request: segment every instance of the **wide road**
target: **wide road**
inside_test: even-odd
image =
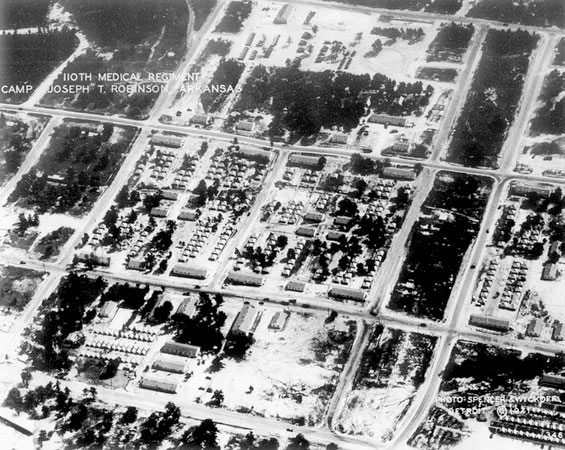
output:
[[[46,125],[37,140],[33,144],[31,149],[26,156],[23,162],[18,170],[0,190],[0,205],[4,205],[10,195],[24,174],[26,174],[38,161],[49,140],[54,129],[60,122],[60,117],[52,117]]]
[[[422,206],[432,188],[435,176],[435,171],[425,168],[419,177],[419,184],[416,188],[415,193],[412,199],[400,230],[393,240],[388,253],[380,269],[377,274],[371,293],[373,296],[373,300],[369,306],[369,309],[376,312],[380,307],[389,297],[400,273],[400,269],[404,261],[409,238],[413,228],[420,215]]]
[[[174,73],[174,75],[170,81],[164,94],[159,97],[152,108],[148,122],[152,122],[156,119],[158,120],[168,107],[171,107],[173,101],[176,93],[183,83],[183,77],[187,75],[190,68],[193,64],[196,56],[200,54],[207,42],[204,38],[207,33],[211,31],[224,7],[229,2],[226,0],[217,0],[216,4],[204,23],[198,31],[194,31],[194,19],[195,15],[189,1],[186,0],[189,10],[189,21],[187,33],[187,50],[181,64]]]
[[[501,153],[502,158],[501,169],[506,171],[510,171],[514,169],[518,158],[522,152],[524,134],[527,132],[530,118],[535,109],[535,106],[540,92],[542,88],[546,70],[551,61],[557,41],[557,36],[553,35],[541,35],[536,49],[530,59],[530,63],[524,84],[518,110],[513,123],[508,132],[508,136],[502,148]]]
[[[233,142],[234,137],[238,139],[240,145],[247,145],[268,149],[270,144],[265,140],[243,136],[221,131],[201,129],[179,125],[143,122],[115,116],[104,116],[90,113],[53,109],[35,106],[30,108],[18,107],[0,102],[0,108],[15,111],[24,111],[67,118],[67,119],[93,121],[117,125],[138,127],[143,131],[154,131],[182,133],[191,136],[204,139],[213,139],[225,142]],[[500,180],[504,178],[514,178],[518,180],[528,180],[532,182],[546,182],[554,184],[565,185],[565,179],[554,178],[545,176],[533,176],[515,173],[509,170],[499,170],[484,168],[473,168],[441,161],[423,160],[421,161],[398,157],[386,157],[370,154],[363,154],[364,157],[382,161],[386,160],[395,164],[405,164],[412,165],[418,163],[425,167],[436,169],[442,169],[469,174],[491,176]],[[361,153],[339,147],[312,146],[304,147],[275,143],[273,148],[280,151],[299,152],[349,158],[354,153]]]
[[[475,72],[481,58],[481,49],[487,33],[487,27],[479,27],[474,34],[470,48],[468,52],[467,61],[463,70],[459,76],[457,85],[453,92],[453,96],[445,112],[443,120],[440,125],[438,133],[434,138],[432,155],[430,161],[437,162],[441,157],[445,158],[448,148],[453,128],[456,126],[458,118],[465,104],[470,89],[472,84],[472,76]]]
[[[436,21],[449,22],[468,23],[483,26],[496,27],[515,30],[520,29],[524,29],[540,33],[550,31],[560,34],[565,34],[565,30],[552,27],[552,28],[514,24],[503,24],[499,21],[469,17],[457,15],[439,14],[420,11],[396,10],[364,6],[321,0],[295,0],[295,3],[317,7],[328,7],[334,10],[338,10],[352,12],[359,12],[367,14],[381,14],[391,16],[393,19],[420,22],[432,22]]]
[[[254,430],[257,435],[267,435],[271,434],[288,437],[301,433],[309,440],[325,444],[332,442],[338,443],[339,447],[345,449],[357,450],[366,449],[366,444],[360,443],[355,438],[341,437],[324,428],[294,426],[276,419],[259,417],[219,408],[211,408],[174,395],[143,389],[128,390],[122,389],[111,389],[100,386],[96,386],[98,400],[110,405],[133,406],[143,410],[154,411],[162,411],[167,403],[172,401],[180,408],[183,416],[200,421],[211,417],[216,423],[246,430]],[[32,387],[43,385],[49,382],[59,382],[62,389],[68,387],[74,398],[80,399],[84,398],[83,389],[90,389],[93,385],[77,381],[58,380],[51,376],[38,372],[34,372],[31,384]]]

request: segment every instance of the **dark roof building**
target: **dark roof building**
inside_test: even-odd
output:
[[[304,292],[305,288],[305,284],[304,282],[290,281],[285,285],[285,290],[289,291],[298,292]]]
[[[161,357],[154,361],[152,368],[155,370],[159,370],[167,372],[174,373],[182,374],[186,369],[186,359],[182,358],[174,359],[168,359]]]
[[[156,217],[160,217],[162,218],[167,217],[168,213],[168,210],[165,208],[159,207],[155,207],[151,209],[150,214],[151,216]]]
[[[343,133],[334,133],[330,140],[332,143],[343,144],[347,144],[348,138],[349,137],[347,134]]]
[[[287,3],[283,5],[281,9],[278,12],[273,22],[275,24],[287,24],[288,20],[289,17],[293,9],[293,6]]]
[[[190,120],[190,124],[195,124],[200,125],[207,126],[211,124],[212,120],[209,116],[201,114],[196,114],[192,116]]]
[[[543,330],[543,322],[542,320],[538,318],[534,318],[529,322],[526,330],[526,334],[527,336],[538,337],[540,336]]]
[[[389,178],[407,180],[414,180],[416,177],[416,173],[413,168],[407,167],[386,167],[383,171],[383,176]]]
[[[548,263],[544,265],[542,272],[541,279],[547,281],[553,281],[557,279],[557,265],[553,263]]]
[[[471,315],[469,320],[469,324],[479,327],[489,329],[496,331],[507,332],[510,330],[510,324],[509,320],[497,318],[491,316],[477,315]]]
[[[289,156],[288,161],[288,166],[297,166],[310,169],[319,169],[320,165],[320,156],[311,156],[294,153]]]
[[[521,196],[525,196],[529,194],[534,193],[538,194],[542,196],[549,196],[552,192],[552,188],[548,186],[537,185],[521,184],[513,184],[511,188],[511,193],[515,195]]]
[[[411,146],[409,142],[402,141],[398,141],[394,143],[392,147],[393,151],[399,152],[402,153],[408,153],[410,149]]]
[[[561,390],[565,390],[565,376],[547,374],[542,376],[539,382],[540,387],[541,386],[559,389]]]
[[[549,251],[549,256],[556,255],[558,258],[562,256],[561,245],[562,247],[562,241],[554,241],[550,246]]]
[[[368,122],[373,123],[386,125],[390,125],[404,127],[407,125],[407,120],[403,117],[391,116],[383,114],[373,114],[369,117]]]
[[[325,214],[317,212],[309,212],[304,215],[304,220],[306,221],[319,223],[323,221],[325,218]]]
[[[258,324],[260,319],[260,315],[259,310],[252,305],[248,304],[245,304],[240,311],[237,316],[230,330],[230,334],[234,335],[251,335],[255,330]]]
[[[352,217],[346,216],[337,216],[334,221],[334,224],[337,225],[347,225],[352,221]]]
[[[178,343],[173,341],[169,341],[164,344],[160,351],[164,353],[191,358],[200,356],[200,347],[187,344]]]
[[[300,227],[295,231],[296,235],[301,236],[308,237],[312,237],[316,236],[317,232],[317,228],[313,227]]]
[[[336,241],[340,240],[342,236],[345,236],[345,234],[341,232],[331,231],[329,231],[326,236],[326,239],[330,241]]]
[[[182,210],[178,217],[179,220],[195,221],[198,217],[198,214],[194,211],[186,210]]]
[[[114,301],[106,301],[102,307],[100,311],[99,316],[102,318],[106,318],[110,320],[112,320],[115,316],[118,310],[118,303]]]
[[[253,121],[239,121],[236,125],[236,130],[239,131],[250,132],[254,130],[255,124]]]
[[[189,297],[184,300],[183,301],[176,310],[175,314],[181,314],[185,315],[189,317],[193,317],[196,313],[198,308],[198,302],[197,298],[193,297]]]
[[[261,275],[247,274],[242,274],[231,271],[228,275],[225,282],[237,285],[241,285],[258,287],[264,285],[264,279]]]
[[[138,271],[144,270],[144,260],[140,259],[130,259],[127,263],[126,268],[132,270],[140,270]]]
[[[163,190],[161,193],[163,199],[170,200],[176,200],[178,199],[179,193],[175,191],[167,190]]]
[[[556,341],[563,341],[565,338],[565,324],[563,323],[555,323],[553,329],[552,335],[552,339]]]
[[[359,289],[355,289],[342,287],[332,287],[328,293],[329,296],[337,299],[344,300],[351,300],[359,302],[365,301],[366,296],[366,292]]]
[[[200,269],[190,266],[180,264],[176,264],[173,268],[170,275],[187,278],[201,279],[205,279],[207,275],[207,271],[204,269]]]
[[[176,393],[178,382],[174,380],[170,379],[158,378],[144,375],[141,380],[140,387],[147,389],[159,391],[169,393]]]
[[[94,253],[81,252],[76,255],[79,262],[90,262],[96,265],[100,266],[109,267],[111,263],[111,258],[107,256],[103,255],[98,255]]]
[[[151,142],[152,144],[176,148],[181,148],[183,140],[179,137],[173,136],[160,135],[156,135],[152,137]]]
[[[271,329],[280,330],[284,329],[285,326],[290,315],[290,313],[286,311],[277,311],[273,316],[269,324],[269,328]]]

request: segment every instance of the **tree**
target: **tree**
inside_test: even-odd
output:
[[[113,359],[107,362],[102,372],[99,377],[99,379],[104,380],[112,378],[116,375],[120,364],[120,359],[116,358]]]
[[[134,210],[132,210],[128,215],[126,221],[131,224],[136,222],[138,215],[136,211]]]
[[[130,192],[129,199],[129,205],[132,206],[136,205],[141,199],[141,197],[138,191],[136,190],[134,190]]]
[[[286,450],[308,450],[310,447],[310,442],[301,434],[297,434],[296,436],[290,439],[289,440],[289,445],[288,445]]]
[[[224,395],[222,391],[220,390],[215,390],[210,401],[208,403],[209,406],[217,407],[221,406],[224,400]]]
[[[104,224],[108,229],[115,228],[119,215],[117,208],[113,205],[107,212],[104,217],[103,222]]]
[[[162,195],[161,193],[157,193],[152,195],[147,195],[143,200],[143,205],[146,211],[149,212],[154,208],[158,207],[162,199]]]
[[[40,446],[41,448],[44,441],[45,442],[49,440],[49,436],[46,430],[43,429],[39,431],[38,438],[38,442]]]
[[[21,376],[22,384],[25,388],[27,388],[32,378],[31,370],[28,368],[24,368],[26,369],[23,369],[20,375]]]
[[[173,307],[170,301],[165,301],[164,303],[156,308],[155,309],[153,315],[153,320],[157,323],[163,323],[168,320],[173,309]]]
[[[207,141],[203,141],[201,145],[200,149],[198,153],[199,156],[201,157],[205,154],[208,149],[208,143]]]
[[[210,373],[215,373],[220,371],[224,366],[223,362],[223,358],[220,356],[216,355],[212,361],[208,369]]]
[[[124,185],[117,195],[116,198],[116,203],[119,209],[126,207],[129,203],[130,194],[129,193],[128,187]]]
[[[129,406],[123,414],[120,420],[120,423],[126,424],[130,424],[135,422],[137,419],[138,415],[138,411],[137,407]]]
[[[280,446],[280,445],[277,439],[273,437],[269,438],[260,440],[256,446],[257,450],[278,450]]]
[[[362,196],[366,190],[368,186],[366,182],[363,178],[359,178],[355,180],[354,186],[357,192],[356,195],[358,198]]]
[[[112,136],[113,132],[113,125],[109,123],[105,123],[103,126],[103,130],[101,135],[102,139],[104,142],[106,141]]]
[[[182,442],[188,446],[188,448],[211,450],[219,450],[220,448],[217,443],[217,436],[218,430],[216,424],[210,419],[205,419],[197,426],[189,429],[182,435]]]
[[[13,387],[9,392],[5,400],[4,401],[3,405],[9,408],[14,409],[18,414],[23,408],[23,403],[21,395],[19,389]]]
[[[196,202],[197,207],[201,207],[205,205],[207,200],[208,196],[207,197],[208,189],[205,180],[201,180],[193,192],[197,197]]]
[[[288,239],[286,235],[280,235],[277,237],[276,246],[278,247],[282,250],[283,249],[287,246],[288,242]]]

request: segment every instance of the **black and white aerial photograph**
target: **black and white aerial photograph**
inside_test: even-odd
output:
[[[0,0],[0,449],[6,450],[565,450],[565,2],[561,0]]]

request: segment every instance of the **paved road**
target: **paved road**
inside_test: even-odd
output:
[[[540,33],[544,33],[549,31],[559,34],[565,34],[565,30],[554,27],[549,28],[545,27],[519,25],[517,24],[503,24],[499,21],[452,15],[431,13],[420,11],[394,10],[348,4],[323,0],[297,0],[295,3],[317,7],[330,7],[334,10],[348,11],[353,12],[360,12],[368,14],[384,14],[400,20],[423,22],[443,21],[448,22],[470,23],[481,26],[485,26],[516,30],[523,29]]]
[[[481,49],[485,39],[488,29],[482,25],[475,31],[470,48],[468,52],[467,61],[465,67],[459,76],[457,85],[452,98],[444,115],[443,121],[440,125],[438,133],[435,137],[433,143],[434,147],[430,160],[436,162],[442,157],[445,158],[448,148],[452,131],[456,125],[459,115],[463,108],[472,84],[472,76],[475,72],[481,58]]]
[[[96,385],[98,400],[108,404],[127,406],[134,406],[140,409],[154,411],[162,411],[168,402],[173,401],[181,410],[183,416],[195,419],[200,421],[211,417],[217,423],[247,430],[255,430],[259,434],[269,434],[285,436],[292,436],[298,433],[304,434],[306,438],[316,442],[324,443],[337,442],[341,448],[354,450],[361,449],[366,449],[366,445],[358,443],[356,439],[347,437],[340,437],[323,428],[294,426],[276,419],[259,417],[218,408],[214,409],[190,401],[177,396],[143,389],[128,390],[120,389],[111,389]],[[79,399],[83,398],[83,389],[89,389],[92,385],[78,381],[59,380],[62,389],[68,386],[74,398]],[[52,377],[43,373],[34,373],[31,385],[33,387],[58,381]]]
[[[356,375],[362,360],[365,350],[369,343],[370,334],[371,329],[364,320],[357,320],[358,327],[354,342],[350,351],[350,356],[343,370],[338,384],[323,418],[323,424],[331,430],[335,431],[335,420],[337,420],[337,415],[342,409],[347,398],[347,394],[351,389]]]
[[[518,158],[522,151],[524,134],[527,130],[532,112],[534,111],[537,99],[542,88],[546,70],[552,58],[557,41],[557,36],[553,35],[541,35],[536,49],[530,59],[530,63],[524,84],[522,97],[519,103],[519,107],[513,123],[508,132],[508,136],[501,150],[502,161],[501,166],[502,170],[510,171],[514,169]]]
[[[240,144],[265,148],[269,148],[269,143],[261,139],[246,137],[221,131],[200,129],[186,126],[144,122],[113,116],[104,116],[88,113],[60,110],[34,106],[29,108],[20,107],[16,108],[12,105],[0,103],[0,109],[18,110],[55,116],[78,120],[87,120],[99,122],[109,122],[117,125],[138,127],[143,131],[177,132],[191,136],[206,139],[213,139],[225,142],[233,142],[234,137],[238,138]],[[411,165],[418,163],[425,167],[477,175],[491,176],[498,179],[507,178],[514,178],[518,180],[528,180],[534,182],[546,182],[560,185],[565,184],[565,179],[554,178],[545,176],[533,176],[515,173],[509,170],[499,170],[484,168],[472,168],[440,161],[425,160],[421,161],[398,157],[385,157],[369,154],[363,156],[377,160],[385,160],[395,164],[404,164]],[[273,148],[282,152],[301,152],[349,158],[353,153],[359,152],[336,147],[307,146],[309,147],[283,145],[285,144],[275,143]]]
[[[55,127],[60,123],[60,117],[53,117],[47,123],[38,139],[36,140],[19,169],[0,190],[0,205],[4,205],[6,202],[9,196],[23,175],[25,174],[36,164],[40,157],[42,152],[45,148]]]
[[[227,0],[218,0],[214,8],[202,26],[199,31],[194,31],[194,12],[188,0],[187,3],[190,13],[190,18],[187,33],[187,50],[180,66],[178,67],[165,91],[169,95],[162,95],[158,98],[151,111],[149,122],[159,119],[166,109],[171,106],[176,93],[183,82],[183,76],[187,74],[194,62],[196,57],[200,54],[207,42],[204,37],[212,28],[215,24],[220,14],[228,2]]]
[[[406,247],[413,228],[420,214],[422,206],[426,199],[433,185],[435,174],[435,170],[426,169],[420,175],[419,180],[420,180],[401,228],[397,235],[393,239],[389,252],[376,276],[374,288],[370,290],[374,297],[369,308],[373,311],[377,311],[380,307],[389,297],[395,285],[405,258]]]

